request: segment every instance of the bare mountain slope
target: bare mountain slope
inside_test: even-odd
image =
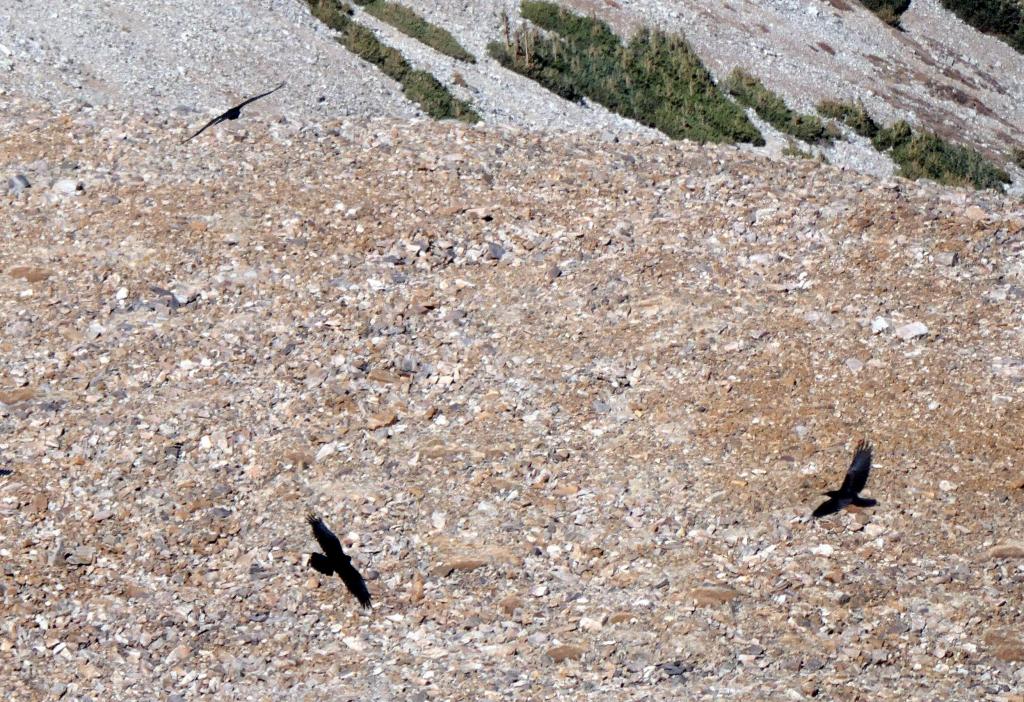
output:
[[[0,171],[27,178],[0,199],[0,555],[3,559],[0,687],[8,700],[167,699],[579,700],[1015,699],[1024,682],[1021,420],[1024,413],[1024,210],[1012,199],[871,178],[803,161],[785,168],[742,150],[626,139],[619,143],[519,129],[361,119],[304,128],[252,118],[244,130],[224,130],[199,149],[182,148],[160,115],[142,119],[95,109],[59,116],[13,99],[0,112]],[[337,579],[324,579],[305,565],[316,545],[304,520],[310,510],[326,517],[367,579],[376,607],[363,614]],[[879,506],[810,520],[821,491],[835,486],[862,435],[875,444],[875,467],[865,491]]]
[[[336,44],[328,31],[311,18],[300,0],[201,2],[193,0],[148,2],[144,13],[128,0],[63,1],[59,12],[48,4],[0,0],[0,90],[57,100],[78,100],[165,112],[176,107],[221,111],[231,101],[288,78],[290,88],[256,110],[301,121],[348,115],[407,117],[418,109],[402,97],[398,85]],[[1013,147],[1024,147],[1024,58],[999,41],[976,32],[932,0],[915,0],[903,18],[904,33],[890,28],[852,0],[698,2],[653,0],[566,0],[565,5],[609,20],[625,35],[640,24],[684,32],[716,76],[742,65],[795,106],[809,112],[821,98],[861,99],[884,123],[902,118],[979,149],[1005,166]],[[430,49],[359,11],[358,20],[374,28],[385,42],[400,48],[413,65],[430,71],[490,123],[615,135],[647,131],[598,107],[569,104],[527,80],[502,69],[485,55],[486,42],[499,37],[501,12],[517,17],[518,3],[505,0],[454,1],[407,0],[406,4],[450,31],[481,60],[475,65],[462,64]],[[854,138],[826,151],[831,161],[885,177],[892,166],[862,140]],[[785,141],[768,129],[769,153],[778,154]],[[177,114],[170,121],[187,129],[188,114]],[[1019,190],[1021,172],[1011,166]],[[454,84],[456,71],[467,87]]]

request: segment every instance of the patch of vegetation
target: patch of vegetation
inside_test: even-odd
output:
[[[1017,147],[1013,149],[1012,154],[1012,159],[1015,164],[1020,168],[1024,169],[1024,148]]]
[[[835,132],[830,132],[817,116],[800,114],[790,110],[782,98],[766,88],[758,78],[736,67],[723,83],[724,88],[742,104],[755,110],[760,117],[777,129],[808,143],[831,142],[836,136]]]
[[[1019,0],[940,0],[943,6],[954,13],[962,20],[981,32],[993,35],[1001,39],[1019,52],[1024,53],[1024,4]]]
[[[949,143],[934,133],[915,133],[909,124],[904,121],[900,121],[888,127],[879,130],[872,141],[878,151],[887,151],[900,168],[900,175],[911,179],[926,178],[948,185],[971,186],[977,189],[1000,189],[1012,180],[1008,174],[991,163],[975,150]]]
[[[674,139],[690,139],[701,142],[747,142],[763,146],[764,139],[739,107],[722,95],[711,76],[683,37],[642,29],[625,45],[607,24],[594,18],[577,15],[548,2],[524,1],[521,5],[521,15],[534,24],[512,31],[506,17],[504,23],[504,41],[491,42],[487,52],[503,65],[539,83],[552,92],[566,99],[579,102],[585,97],[617,113],[659,130]]]
[[[825,117],[841,121],[852,129],[859,135],[871,139],[878,133],[879,127],[867,111],[862,102],[855,103],[830,100],[823,100],[817,107],[817,111]]]
[[[786,146],[781,150],[781,154],[785,156],[802,158],[803,159],[814,159],[816,158],[815,154],[810,151],[802,149],[795,140],[789,139]],[[823,162],[827,162],[823,158]]]
[[[346,26],[352,13],[351,9],[348,5],[337,0],[307,0],[307,3],[313,16],[332,29],[339,31]]]
[[[412,10],[400,4],[386,0],[354,0],[371,15],[393,26],[403,33],[444,54],[461,61],[475,63],[476,59],[445,29],[429,22]]]
[[[352,20],[350,7],[338,0],[306,0],[313,15],[339,33],[338,41],[347,49],[366,61],[375,65],[384,73],[402,85],[404,95],[410,100],[417,103],[433,119],[456,119],[470,123],[479,122],[479,116],[467,102],[457,99],[430,73],[412,68],[399,51],[380,42],[372,31]]]
[[[894,27],[899,28],[901,15],[909,8],[911,0],[861,0],[862,4],[868,9],[875,13],[882,21]]]

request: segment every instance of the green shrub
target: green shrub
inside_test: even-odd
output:
[[[901,15],[908,9],[911,0],[861,0],[862,4],[877,15],[880,19],[890,25],[898,28]]]
[[[834,138],[819,119],[813,115],[803,115],[790,110],[782,98],[765,87],[758,78],[736,67],[723,83],[724,88],[742,104],[754,109],[760,117],[777,129],[808,143],[829,142]]]
[[[352,20],[347,7],[336,0],[306,0],[313,15],[339,33],[337,40],[347,49],[364,60],[375,65],[384,73],[402,85],[404,95],[410,100],[417,103],[433,119],[456,119],[473,124],[481,119],[468,103],[456,98],[435,78],[427,72],[413,69],[398,50],[381,43],[369,29]]]
[[[803,159],[816,159],[815,155],[811,151],[807,151],[800,148],[795,140],[788,139],[785,147],[781,151],[782,155],[792,157],[797,157]]]
[[[981,32],[997,36],[1019,52],[1024,53],[1024,4],[1019,0],[941,0],[943,6],[954,13],[962,20]]]
[[[900,121],[888,127],[880,129],[872,142],[879,151],[887,151],[900,168],[900,175],[911,179],[926,178],[948,185],[965,186],[970,185],[977,189],[1001,189],[1004,183],[1009,183],[1011,179],[1007,173],[989,162],[977,151],[950,143],[933,133],[915,133],[906,121]]]
[[[1013,149],[1012,154],[1012,159],[1015,164],[1020,168],[1024,169],[1024,148],[1017,147]]]
[[[398,30],[432,48],[455,59],[475,64],[475,57],[459,44],[457,40],[446,30],[430,23],[413,11],[402,5],[386,0],[374,0],[368,3],[361,3],[368,13],[393,26]]]
[[[817,107],[818,112],[823,116],[843,122],[861,136],[869,138],[873,138],[879,130],[878,124],[873,120],[863,104],[859,101],[855,104],[851,102],[843,102],[831,100],[823,100]]]
[[[457,99],[431,74],[422,70],[411,70],[403,82],[403,92],[407,97],[420,105],[426,113],[435,119],[441,119],[452,118],[469,123],[475,123],[480,121],[480,117],[467,102]]]
[[[609,26],[595,18],[582,16],[563,9],[551,2],[525,0],[521,5],[521,16],[542,28],[555,33],[570,41],[574,41],[592,48],[602,53],[613,54],[621,49],[622,42]]]
[[[341,3],[337,0],[307,0],[311,13],[324,24],[330,28],[340,32],[350,21],[349,17],[352,13],[351,8],[346,4]]]
[[[350,51],[354,53],[364,60],[375,65],[391,78],[399,82],[404,82],[405,77],[412,69],[398,50],[384,44],[379,41],[371,30],[353,21],[349,21],[345,28],[341,30],[340,42]]]
[[[604,22],[572,13],[547,2],[522,2],[521,16],[550,33],[542,33],[531,25],[513,32],[505,27],[506,42],[491,42],[487,52],[506,67],[532,79],[563,98],[577,102],[586,97],[617,113],[659,130],[674,139],[690,139],[702,142],[749,142],[763,146],[764,140],[739,107],[724,97],[699,59],[682,37],[644,30],[639,32],[625,45]]]

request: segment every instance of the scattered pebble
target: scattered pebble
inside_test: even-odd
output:
[[[920,322],[912,322],[896,328],[895,333],[899,338],[905,341],[924,336],[929,333],[928,327],[924,324]]]

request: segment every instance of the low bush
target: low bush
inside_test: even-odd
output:
[[[1024,3],[1020,0],[940,0],[943,6],[954,13],[962,20],[979,31],[997,36],[1019,52],[1024,53]]]
[[[389,24],[405,34],[442,53],[461,61],[475,63],[475,57],[466,50],[448,31],[429,22],[412,10],[400,4],[386,0],[374,0],[367,3],[360,3],[368,13]]]
[[[797,157],[803,159],[812,160],[817,158],[824,163],[828,162],[826,158],[822,155],[819,157],[812,152],[801,148],[796,141],[788,138],[786,146],[781,151],[782,156]]]
[[[926,178],[945,184],[959,186],[971,186],[977,189],[999,189],[1011,180],[1007,173],[989,162],[975,150],[949,143],[934,133],[916,133],[904,120],[879,130],[872,142],[878,150],[887,152],[900,168],[900,175],[911,179]]]
[[[446,87],[425,71],[413,69],[398,50],[381,43],[371,30],[352,20],[350,8],[337,0],[306,0],[313,15],[339,33],[337,40],[347,49],[364,60],[375,65],[384,73],[402,85],[404,95],[410,100],[417,103],[433,119],[456,119],[473,124],[481,119],[468,103],[454,97]]]
[[[724,88],[742,104],[753,109],[763,119],[777,129],[806,142],[831,142],[835,137],[816,116],[800,114],[790,110],[781,97],[767,89],[759,79],[737,67],[723,82]]]
[[[825,117],[838,120],[843,122],[861,136],[871,139],[879,132],[879,126],[872,118],[862,103],[843,102],[831,100],[823,100],[817,107],[818,112]]]
[[[348,5],[337,0],[306,0],[312,15],[330,28],[335,30],[340,31],[350,22],[351,9]]]
[[[901,15],[909,8],[911,0],[861,0],[862,4],[878,16],[883,21],[890,25],[898,28]]]
[[[1024,169],[1024,148],[1017,147],[1013,149],[1012,154],[1012,159],[1015,164],[1020,168]]]
[[[641,30],[625,45],[607,24],[591,17],[580,16],[547,2],[522,2],[521,15],[533,24],[513,31],[505,24],[505,42],[492,42],[488,47],[489,54],[504,66],[534,80],[552,92],[568,100],[579,101],[585,97],[617,113],[659,130],[674,139],[690,139],[702,142],[748,142],[763,146],[763,138],[740,108],[723,95],[702,63],[683,38],[656,31]]]

